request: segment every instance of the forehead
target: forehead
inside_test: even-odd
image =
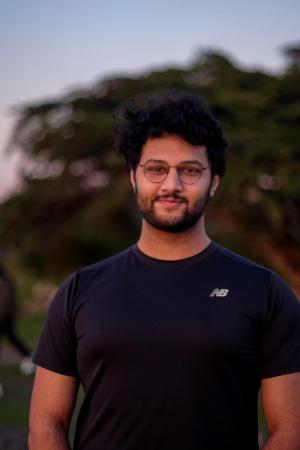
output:
[[[179,137],[167,135],[157,138],[148,139],[145,143],[142,149],[140,161],[142,163],[150,159],[164,160],[170,164],[177,164],[182,161],[191,160],[197,160],[204,165],[208,162],[207,157],[207,151],[204,145],[195,146],[185,141]]]

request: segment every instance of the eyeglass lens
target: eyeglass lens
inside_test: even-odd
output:
[[[167,178],[170,168],[168,164],[164,162],[147,161],[144,165],[144,173],[146,177],[149,181],[158,183],[163,181]],[[199,164],[195,163],[190,163],[186,162],[178,165],[176,168],[178,175],[181,181],[186,184],[191,184],[196,182],[201,176],[205,168]]]

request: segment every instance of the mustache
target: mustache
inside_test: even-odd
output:
[[[167,194],[163,195],[158,195],[153,198],[153,202],[157,201],[161,199],[168,199],[181,200],[183,202],[187,202],[186,198],[176,194],[177,193],[170,195]]]

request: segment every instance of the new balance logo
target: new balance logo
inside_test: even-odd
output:
[[[213,290],[209,296],[210,297],[226,297],[228,295],[229,291],[229,289],[217,289],[217,288]]]

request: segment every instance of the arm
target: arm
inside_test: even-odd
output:
[[[28,444],[29,450],[69,450],[68,433],[71,419],[76,399],[78,388],[78,381],[76,378],[59,374],[37,366],[31,401],[29,420],[29,433]]]
[[[262,379],[261,389],[262,403],[269,432],[269,437],[262,450],[300,450],[300,372],[277,376],[270,378]]]

